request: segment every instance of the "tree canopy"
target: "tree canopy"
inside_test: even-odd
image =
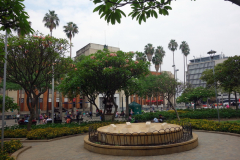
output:
[[[15,103],[14,102],[13,98],[6,96],[5,99],[5,111],[10,111],[11,110],[12,111],[17,109],[18,110],[19,110],[19,106]],[[2,109],[3,97],[4,96],[0,95],[0,112],[2,112]]]
[[[135,53],[126,53],[121,51],[115,52],[117,53],[112,53],[107,50],[102,50],[104,51],[99,50],[94,54],[87,56],[82,60],[76,63],[75,69],[68,73],[67,77],[64,79],[59,87],[63,94],[73,97],[80,93],[81,93],[87,96],[90,103],[92,104],[98,109],[97,105],[95,104],[95,100],[99,94],[103,94],[104,97],[113,99],[116,91],[126,89],[130,82],[129,81],[135,78],[139,78],[145,76],[149,72],[148,68],[149,62],[140,61],[135,61],[132,59]],[[114,104],[115,108],[119,107],[115,104]]]
[[[10,35],[8,39],[8,56],[7,60],[8,64],[7,69],[7,81],[13,83],[17,84],[22,87],[27,95],[27,105],[29,110],[31,114],[31,119],[33,118],[34,114],[35,107],[38,97],[46,91],[52,81],[52,77],[58,78],[62,74],[67,72],[67,69],[71,67],[70,64],[72,60],[69,58],[65,58],[64,55],[69,47],[69,45],[66,39],[59,39],[37,33],[33,36],[28,36],[25,38],[19,38],[15,36]],[[0,42],[4,42],[4,37],[2,34],[0,37]],[[0,65],[3,66],[2,62],[0,62]],[[55,66],[53,71],[52,66]],[[31,123],[28,124],[31,125]]]
[[[145,23],[148,18],[153,17],[158,18],[158,15],[162,15],[165,16],[169,15],[169,10],[172,10],[171,6],[172,0],[93,0],[93,4],[99,5],[92,11],[94,12],[98,12],[100,16],[100,18],[104,17],[105,21],[107,21],[107,23],[111,22],[111,24],[120,23],[123,16],[126,17],[126,15],[121,9],[122,7],[129,6],[131,7],[131,12],[127,15],[132,17],[132,19],[136,19],[139,23],[140,24],[144,21]],[[224,1],[229,1],[239,6],[240,6],[240,0],[226,0]]]
[[[192,88],[188,88],[177,98],[177,102],[179,103],[183,102],[185,103],[192,102],[196,103],[201,99],[206,102],[207,98],[213,97],[215,96],[215,92],[213,88],[205,88],[201,86],[200,87]]]

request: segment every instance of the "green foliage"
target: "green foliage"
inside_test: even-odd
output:
[[[127,5],[130,5],[132,11],[127,15],[132,17],[132,19],[136,19],[139,23],[140,24],[141,24],[143,20],[145,23],[148,18],[153,17],[158,18],[158,14],[163,15],[165,15],[163,16],[170,14],[167,12],[173,8],[170,7],[171,1],[172,0],[165,0],[167,1],[162,0],[158,0],[154,1],[150,0],[139,0],[135,1],[129,0],[93,0],[93,3],[99,5],[92,11],[94,12],[98,12],[100,16],[100,18],[105,17],[105,21],[110,22],[112,23],[110,24],[115,24],[116,22],[121,23],[122,16],[126,17],[126,15],[123,11],[118,8],[120,8]]]
[[[19,110],[19,106],[15,103],[14,102],[13,98],[6,96],[5,97],[5,111],[10,111],[11,110],[12,111],[17,109],[18,110]],[[2,94],[1,96],[0,94],[0,112],[2,112],[3,98]]]
[[[1,27],[0,30],[1,30],[5,31],[6,29],[9,34],[11,31],[11,29],[13,29],[17,27],[21,29],[21,34],[23,35],[30,32],[33,32],[33,30],[30,26],[29,22],[27,21],[29,17],[27,13],[27,12],[24,11],[25,7],[23,3],[24,0],[1,0],[0,3],[0,23]]]
[[[14,160],[14,158],[9,156],[9,154],[13,153],[18,150],[22,148],[23,147],[22,143],[18,140],[11,140],[9,141],[5,141],[4,144],[3,149],[0,148],[0,159],[3,160]]]
[[[22,89],[20,85],[16,84],[17,83],[6,82],[6,90],[21,90]],[[3,88],[3,80],[0,84],[0,88]]]
[[[225,122],[221,123],[209,120],[203,119],[202,120],[196,119],[182,119],[182,122],[190,122],[193,129],[202,130],[212,131],[227,132],[240,134],[240,124],[238,123],[233,123]],[[179,122],[175,120],[171,120],[173,121],[168,121],[168,123],[178,124]]]
[[[204,101],[206,101],[206,99],[211,97],[215,96],[215,92],[213,88],[206,88],[199,86],[201,87],[193,88],[188,88],[177,98],[177,102],[179,103],[183,102],[185,103],[192,102],[196,102],[201,99]]]
[[[216,118],[217,118],[217,110],[215,109],[198,109],[196,110],[178,110],[179,116],[182,120],[183,118],[198,119],[206,119],[211,118],[209,119]],[[165,111],[152,113],[148,112],[141,115],[134,115],[133,117],[137,120],[141,122],[150,121],[157,117],[158,117],[159,114],[163,115],[167,120],[172,120],[178,118],[173,110],[168,110],[170,111]],[[231,109],[220,109],[219,112],[221,118],[239,118],[240,116],[240,111],[238,111]]]
[[[88,132],[88,130],[90,126],[96,129],[102,126],[105,126],[114,123],[114,124],[125,123],[123,122],[116,121],[112,122],[109,121],[105,122],[96,121],[94,122],[84,122],[80,124],[76,123],[66,124],[50,124],[38,125],[32,126],[32,130],[31,131],[27,131],[26,126],[21,126],[17,125],[9,127],[5,127],[4,137],[9,138],[27,138],[31,140],[36,139],[50,139],[58,137],[70,135],[83,133]]]
[[[0,149],[0,159],[3,160],[14,160],[14,158],[9,156],[9,153],[6,152]]]
[[[13,153],[18,150],[22,148],[23,146],[21,142],[19,141],[21,140],[12,140],[4,142],[4,145],[3,150],[8,153]]]
[[[64,79],[59,87],[60,91],[62,91],[64,95],[68,95],[68,97],[74,97],[80,93],[85,94],[88,98],[89,102],[96,106],[95,101],[96,97],[101,93],[107,97],[114,95],[117,90],[121,90],[125,89],[129,85],[131,80],[143,77],[148,73],[148,63],[143,61],[134,61],[132,58],[135,53],[126,53],[119,51],[116,53],[111,53],[107,50],[100,51],[100,49],[97,53],[87,56],[82,60],[76,63],[75,69],[68,73],[67,77]]]
[[[51,34],[52,36],[52,31],[54,27],[56,30],[56,26],[60,25],[59,24],[59,20],[60,21],[57,15],[54,10],[52,11],[49,10],[49,13],[46,13],[43,19],[43,22],[45,22],[44,26],[45,24],[45,28],[46,27],[50,29]]]

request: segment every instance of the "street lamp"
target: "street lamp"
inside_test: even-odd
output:
[[[175,79],[175,70],[176,72],[175,68],[175,64],[171,66],[174,68],[174,81]],[[175,97],[176,97],[174,93],[174,102],[173,106],[175,107],[175,103],[176,105],[175,101]],[[174,87],[175,89],[175,86]]]
[[[215,77],[215,73],[214,68],[215,64],[214,62],[213,69],[213,73],[214,81],[215,89],[215,93],[217,105],[218,119],[219,123],[220,122],[219,109],[217,98],[217,93],[216,86]],[[213,63],[213,58],[215,53],[217,52],[212,50],[207,53],[208,54],[209,54],[212,61]]]
[[[176,74],[176,81],[178,81],[177,78],[177,72],[180,70],[178,69],[175,70]],[[176,98],[178,97],[178,86],[177,89],[177,93],[175,94],[177,94]],[[175,98],[175,103],[176,101],[176,100]]]

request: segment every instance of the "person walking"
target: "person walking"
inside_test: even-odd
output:
[[[89,115],[92,120],[92,111],[91,112],[90,110]]]
[[[17,122],[18,122],[20,118],[20,114],[18,113],[17,112],[16,119],[17,117]]]

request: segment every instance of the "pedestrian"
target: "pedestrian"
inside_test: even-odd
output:
[[[229,109],[230,108],[228,104],[227,104],[226,108]]]
[[[92,111],[91,112],[90,110],[89,115],[92,120]]]
[[[43,122],[43,116],[40,114],[39,116],[40,124],[44,123]]]
[[[17,112],[16,119],[17,117],[17,122],[18,122],[20,118],[20,114],[18,113]]]

